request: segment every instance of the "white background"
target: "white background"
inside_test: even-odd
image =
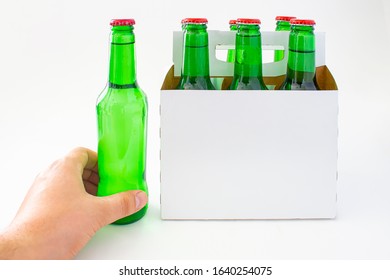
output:
[[[108,226],[99,231],[79,255],[77,259],[390,259],[390,125],[389,58],[390,2],[386,0],[354,1],[316,1],[312,0],[278,1],[245,0],[239,1],[91,1],[39,1],[2,1],[0,8],[0,77],[1,81],[0,96],[0,228],[6,227],[11,221],[34,178],[39,171],[74,147],[82,145],[96,150],[97,141],[95,107],[96,98],[105,85],[108,72],[108,49],[109,23],[112,18],[135,18],[139,84],[148,95],[149,106],[148,157],[147,176],[150,193],[150,208],[146,217],[136,224],[125,226]],[[338,215],[335,220],[299,221],[161,221],[159,215],[159,90],[165,75],[172,63],[172,30],[180,30],[180,20],[185,17],[208,17],[210,29],[227,30],[229,19],[241,17],[256,17],[262,20],[262,30],[274,30],[275,15],[293,15],[302,18],[314,18],[317,23],[316,29],[327,33],[327,63],[339,86],[340,97]],[[246,201],[236,201],[238,206]]]

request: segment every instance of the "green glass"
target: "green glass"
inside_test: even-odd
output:
[[[276,24],[276,25],[275,31],[290,31],[291,27],[291,26],[289,22],[290,21],[278,20]],[[274,55],[274,61],[276,62],[282,60],[283,60],[284,56],[284,50],[275,50]]]
[[[184,30],[184,39],[183,62],[181,73],[181,79],[176,89],[193,90],[216,90],[210,79],[209,68],[209,54],[208,41],[207,24],[200,24],[186,23]]]
[[[108,84],[99,97],[97,107],[98,133],[98,166],[100,179],[97,196],[105,196],[129,190],[140,190],[148,192],[147,184],[145,178],[146,156],[147,122],[147,97],[137,84],[136,77],[135,38],[133,31],[133,26],[112,26],[109,74]],[[148,204],[136,213],[116,221],[115,224],[126,224],[134,222],[142,218],[147,212]]]
[[[262,71],[262,56],[260,26],[257,24],[244,24],[238,23],[238,29],[236,35],[236,41],[235,46],[236,54],[235,59],[233,80],[230,87],[231,90],[268,90],[263,80]]]
[[[227,62],[234,63],[235,59],[235,49],[229,49],[227,53]],[[237,32],[237,25],[235,21],[234,23],[230,23],[230,31],[235,32]]]
[[[314,27],[311,25],[293,25],[291,27],[291,31],[289,37],[289,53],[286,78],[280,89],[283,90],[317,90],[318,88],[315,77],[316,66],[315,65],[315,40]]]

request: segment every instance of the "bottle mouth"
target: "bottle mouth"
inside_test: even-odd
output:
[[[276,16],[275,20],[278,21],[289,22],[294,19],[296,19],[296,17],[288,16]]]
[[[208,22],[209,21],[205,18],[186,18],[181,21],[182,24],[207,24]]]
[[[135,25],[135,20],[133,19],[113,19],[112,21],[111,19],[110,25],[113,26],[131,26]]]
[[[310,26],[314,26],[316,24],[314,20],[308,19],[294,19],[290,21],[290,24],[293,25],[297,25]]]
[[[241,24],[254,25],[260,25],[261,23],[260,19],[254,19],[244,18],[240,18],[235,22],[239,25]]]

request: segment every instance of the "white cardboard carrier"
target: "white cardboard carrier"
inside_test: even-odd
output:
[[[161,92],[161,219],[326,219],[335,217],[336,210],[338,112],[338,95],[336,83],[325,65],[325,33],[316,33],[316,51],[317,79],[322,91],[232,91],[226,90],[204,91],[174,90],[180,78],[183,39],[181,32],[173,32],[173,55],[174,65],[167,74]],[[210,30],[209,35],[210,63],[210,75],[217,77],[231,77],[233,73],[233,64],[221,61],[216,59],[216,49],[222,49],[234,45],[234,32]],[[263,74],[267,85],[276,85],[284,81],[288,50],[283,61],[263,65]],[[288,32],[262,32],[263,49],[288,49]]]

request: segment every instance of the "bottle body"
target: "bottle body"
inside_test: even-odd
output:
[[[214,90],[215,88],[211,81],[209,71],[209,57],[208,40],[207,25],[206,27],[207,19],[186,19],[181,22],[185,24],[183,36],[184,36],[183,48],[183,63],[181,71],[181,78],[177,87],[177,89],[192,90]]]
[[[97,195],[105,196],[129,190],[140,190],[148,192],[145,176],[146,166],[147,113],[147,101],[146,96],[136,83],[136,73],[134,43],[134,34],[125,26],[118,27],[113,26],[110,59],[110,72],[108,85],[99,98],[97,105],[98,137],[98,166],[100,178]],[[125,224],[135,222],[145,215],[148,205],[134,214],[114,222],[118,224]]]
[[[259,25],[261,20],[255,20],[241,21],[238,18],[237,22],[238,26],[238,30],[236,34],[236,40],[235,49],[236,53],[235,57],[234,72],[233,80],[230,87],[231,90],[268,90],[263,80],[262,71],[262,50],[260,29]]]
[[[98,196],[105,196],[124,191],[131,190],[142,190],[147,192],[147,186],[145,178],[146,160],[147,103],[145,94],[139,88],[117,89],[108,87],[104,97],[97,105],[98,129],[98,166],[100,179],[98,187]],[[122,224],[134,222],[140,219],[146,212],[148,206],[146,205],[143,209],[132,215],[116,221],[117,224]]]
[[[283,90],[317,90],[318,88],[315,77],[315,73],[316,69],[315,64],[315,36],[313,30],[314,21],[300,20],[291,20],[291,30],[289,38],[289,54],[287,68],[286,78],[280,89]]]

